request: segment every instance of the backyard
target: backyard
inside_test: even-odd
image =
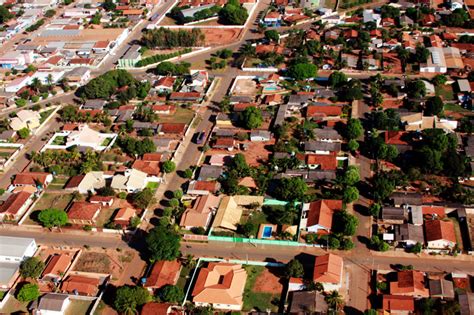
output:
[[[266,312],[267,309],[271,309],[273,312],[277,312],[279,307],[281,294],[283,288],[280,278],[272,273],[269,269],[262,266],[257,266],[249,265],[244,267],[247,272],[247,279],[244,291],[243,302],[243,310],[247,312],[255,309],[261,312]]]
[[[159,122],[164,123],[182,123],[189,124],[191,121],[194,115],[194,111],[191,109],[179,106],[178,106],[174,115],[168,116],[160,116],[159,118]]]
[[[87,314],[89,310],[92,306],[94,302],[95,301],[90,301],[71,299],[71,302],[64,314],[66,315]]]
[[[111,274],[113,279],[117,279],[120,278],[121,274],[125,269],[127,264],[133,260],[134,253],[130,251],[125,251],[107,250],[102,252],[94,251],[83,251],[74,267],[75,271],[99,273],[107,274]]]
[[[67,137],[65,136],[57,136],[53,139],[52,144],[53,145],[65,145],[66,143],[66,141]]]
[[[45,209],[54,208],[65,211],[73,199],[73,195],[68,193],[64,193],[63,191],[54,192],[45,192],[36,203],[29,216],[23,223],[24,224],[37,225],[38,223],[37,219],[40,211]],[[59,182],[57,186],[61,185]],[[53,189],[55,187],[52,183]]]

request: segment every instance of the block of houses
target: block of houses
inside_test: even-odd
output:
[[[77,191],[82,194],[93,193],[97,190],[105,187],[106,183],[104,175],[104,172],[94,171],[88,173],[84,175],[80,175],[74,176],[69,180],[65,187],[66,190]]]
[[[251,205],[257,208],[262,207],[264,198],[263,196],[237,195],[235,196],[224,196],[221,201],[218,208],[217,212],[212,225],[214,230],[227,230],[236,231],[242,215],[244,208]]]
[[[167,285],[175,285],[178,280],[182,266],[180,262],[176,260],[166,261],[163,260],[155,262],[149,274],[146,279],[144,287],[150,290],[155,290]]]
[[[35,314],[45,314],[54,315],[52,314],[58,315],[65,314],[71,302],[71,300],[67,294],[47,293],[40,298]]]
[[[429,285],[430,297],[433,298],[439,298],[449,300],[454,300],[455,296],[454,286],[452,281],[450,281],[442,278],[440,279],[430,279],[429,281]]]
[[[10,126],[13,130],[17,131],[21,129],[26,128],[30,130],[32,130],[40,126],[40,121],[41,117],[39,113],[40,112],[29,110],[20,110],[17,114],[16,112],[16,117],[11,118],[10,121]]]
[[[130,193],[134,193],[143,190],[146,186],[148,182],[147,178],[147,174],[143,172],[136,169],[127,169],[124,174],[118,174],[114,175],[112,179],[111,186],[114,190],[123,191]]]
[[[308,232],[315,233],[330,233],[332,227],[333,215],[335,211],[340,211],[342,208],[342,200],[328,200],[326,199],[312,202],[308,204],[304,204],[303,207],[302,219],[300,225],[303,229],[305,227]]]
[[[61,290],[70,294],[75,294],[89,296],[96,296],[99,290],[100,280],[95,278],[88,277],[79,275],[70,275],[63,281],[61,286]]]
[[[49,173],[43,172],[24,172],[20,173],[17,173],[14,177],[12,184],[15,187],[24,187],[29,186],[41,190],[45,188],[49,185],[53,179],[53,175]]]
[[[21,217],[27,210],[33,202],[32,193],[25,191],[21,191],[16,193],[10,194],[6,200],[0,205],[0,220],[5,221],[18,221]]]
[[[426,285],[425,276],[423,272],[414,270],[406,270],[397,272],[397,280],[393,282],[390,282],[390,294],[394,295],[398,295],[409,296],[418,298],[425,297],[429,297],[429,291]]]
[[[74,202],[69,209],[67,213],[69,220],[72,224],[89,225],[94,225],[97,217],[101,209],[102,208],[100,204],[94,204],[87,202],[84,201],[80,202]]]
[[[243,304],[243,294],[247,278],[247,274],[241,265],[226,263],[208,263],[208,265],[200,269],[192,294],[193,303],[197,306],[211,306],[215,309],[230,310],[241,311]]]
[[[456,237],[455,233],[454,224],[452,221],[436,220],[425,220],[425,231],[427,246],[427,248],[432,249],[451,249],[455,247],[456,243]]]
[[[131,219],[136,216],[136,210],[132,208],[128,207],[123,207],[125,208],[120,208],[117,212],[114,217],[114,222],[116,225],[120,225],[123,229],[129,226],[131,222]]]
[[[192,206],[192,207],[186,209],[181,218],[180,227],[189,230],[195,227],[203,227],[206,231],[210,224],[212,218],[212,214],[217,210],[221,198],[212,194],[208,194],[206,195],[197,197]]]
[[[54,281],[58,282],[64,275],[71,264],[73,259],[73,255],[68,253],[63,253],[61,254],[54,254],[49,257],[46,263],[46,266],[41,275],[41,280],[46,281]]]
[[[315,262],[313,273],[313,281],[316,282],[321,283],[325,292],[329,292],[334,290],[338,291],[341,287],[343,278],[343,260],[340,256],[333,254],[328,254],[316,257]]]
[[[382,297],[382,311],[386,314],[397,314],[401,315],[404,314],[408,315],[413,313],[415,310],[415,299],[411,296],[394,295],[390,294],[384,294]]]

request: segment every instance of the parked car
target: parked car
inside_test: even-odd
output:
[[[206,138],[206,133],[204,132],[199,132],[196,136],[196,144],[203,144]]]

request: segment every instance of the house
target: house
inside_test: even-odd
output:
[[[305,227],[308,232],[315,233],[330,233],[332,226],[333,215],[335,211],[338,211],[342,209],[342,200],[328,200],[326,199],[313,202],[303,205],[303,209],[302,218],[300,225],[303,229]]]
[[[328,127],[324,128],[317,128],[313,130],[313,132],[315,139],[319,141],[330,142],[342,142],[342,137],[335,129]]]
[[[0,221],[18,221],[21,217],[27,210],[33,201],[33,194],[29,192],[25,191],[21,191],[16,193],[10,194],[6,200],[0,205]]]
[[[154,85],[154,89],[160,93],[169,93],[173,92],[173,87],[176,80],[176,78],[167,76],[166,77],[162,77],[156,81]]]
[[[144,304],[140,313],[142,315],[185,315],[184,311],[179,308],[179,306],[176,306],[169,303],[147,302],[149,303]]]
[[[309,140],[311,141],[306,141],[304,144],[304,150],[308,153],[324,154],[328,155],[334,152],[336,153],[341,151],[341,143],[331,142],[322,141],[314,140]]]
[[[0,132],[0,142],[8,142],[13,141],[17,133],[16,131],[12,130],[6,130],[2,132]]]
[[[10,126],[13,130],[17,131],[24,128],[31,130],[35,129],[40,126],[40,121],[41,117],[39,113],[40,112],[29,110],[20,110],[17,114],[16,112],[16,117],[13,117],[10,121]]]
[[[91,99],[89,100],[88,100],[82,105],[81,109],[92,110],[103,110],[105,105],[108,103],[104,100],[98,99]]]
[[[469,315],[473,313],[474,311],[474,293],[470,292],[466,292],[462,292],[458,294],[458,299],[460,307],[460,314],[463,315]]]
[[[314,97],[313,93],[297,93],[299,94],[294,94],[290,95],[287,103],[289,111],[290,110],[298,110],[308,105],[308,102]]]
[[[166,285],[174,285],[177,283],[180,273],[182,267],[180,262],[176,260],[167,261],[163,260],[155,262],[146,280],[144,287],[150,290],[158,289]]]
[[[235,196],[224,196],[221,201],[217,210],[215,218],[212,225],[214,230],[227,230],[236,231],[242,215],[244,207],[248,207],[252,206],[256,209],[262,206],[264,198],[263,196],[237,195]]]
[[[215,180],[217,179],[223,174],[224,170],[222,166],[212,165],[202,165],[199,171],[198,180],[201,181]]]
[[[220,201],[220,197],[215,196],[211,194],[206,195],[197,197],[192,207],[185,210],[181,218],[180,225],[183,229],[189,230],[195,227],[201,227],[207,230],[211,220],[212,214],[216,211]]]
[[[456,243],[456,239],[454,227],[454,223],[452,221],[436,220],[426,220],[425,223],[425,231],[427,246],[430,249],[451,249],[455,247]]]
[[[41,190],[45,188],[49,185],[53,179],[52,174],[44,172],[23,172],[21,173],[17,173],[14,178],[11,184],[15,187],[21,187],[30,186]]]
[[[66,72],[65,76],[67,79],[69,84],[73,86],[77,86],[78,87],[86,84],[89,80],[91,76],[91,72],[89,68],[87,67],[76,67],[71,70],[67,72]]]
[[[418,193],[399,192],[395,192],[388,198],[392,200],[393,204],[397,207],[404,205],[421,206],[423,202],[422,201],[422,195]]]
[[[94,171],[88,173],[84,175],[73,176],[68,182],[65,187],[66,190],[70,190],[77,191],[82,194],[93,193],[97,190],[102,188],[106,186],[106,180],[105,182],[104,172]]]
[[[78,130],[70,131],[64,131],[60,133],[56,133],[50,141],[42,150],[49,149],[66,149],[73,146],[76,146],[80,148],[90,148],[96,151],[102,151],[112,146],[116,139],[118,135],[111,133],[101,133],[92,129],[87,125],[82,125],[78,127]],[[63,145],[54,145],[50,144],[58,137],[66,137],[66,143]]]
[[[100,281],[99,279],[78,275],[69,275],[67,279],[63,281],[61,286],[61,290],[70,294],[76,294],[90,296],[96,296],[99,290]]]
[[[450,300],[454,300],[455,296],[454,286],[452,281],[450,281],[442,278],[440,279],[430,279],[429,282],[430,297],[433,298],[438,298]]]
[[[146,173],[135,169],[127,169],[124,174],[117,174],[113,176],[111,184],[112,188],[119,191],[124,191],[130,193],[134,193],[143,190],[146,186],[148,182]]]
[[[324,154],[308,154],[304,155],[297,154],[297,158],[301,160],[300,158],[302,155],[302,160],[306,167],[311,170],[317,170],[315,169],[326,170],[331,170],[335,171],[337,168],[337,158],[335,154],[326,155]]]
[[[394,295],[388,294],[384,294],[382,298],[382,311],[386,314],[390,314],[407,315],[412,314],[415,310],[415,302],[413,297],[411,296]]]
[[[34,314],[41,315],[64,315],[71,302],[70,298],[67,294],[63,294],[47,293],[41,297],[37,308]]]
[[[443,48],[439,47],[430,47],[426,49],[428,49],[430,53],[430,57],[428,58],[426,63],[422,64],[420,64],[420,72],[423,73],[446,73],[447,71],[447,65]]]
[[[306,287],[304,281],[304,279],[300,278],[290,277],[288,281],[288,292],[297,291],[301,291],[305,289]]]
[[[37,249],[37,245],[34,239],[28,238],[16,237],[0,236],[0,258],[0,288],[7,289],[12,287],[18,277],[18,271],[21,263],[25,258],[34,256]]]
[[[217,138],[214,143],[213,142],[212,148],[217,149],[221,149],[230,151],[234,151],[233,150],[235,146],[235,140],[232,138]]]
[[[271,139],[271,132],[267,130],[252,130],[250,134],[250,140],[253,142],[261,142],[270,141]]]
[[[395,233],[395,241],[402,244],[406,247],[410,247],[416,245],[417,243],[424,244],[423,226],[406,223],[404,224],[400,224],[394,225]]]
[[[262,21],[265,26],[270,27],[278,27],[282,24],[281,23],[282,18],[280,13],[276,11],[269,11],[265,16]]]
[[[132,165],[132,169],[134,169],[142,172],[147,174],[148,176],[158,178],[161,174],[160,161],[147,160],[141,159],[143,160],[135,160],[133,164]],[[161,179],[158,180],[161,181]]]
[[[63,276],[71,264],[73,259],[72,254],[66,253],[60,254],[54,254],[49,257],[47,261],[46,266],[42,273],[41,280],[46,281],[54,281],[58,282]]]
[[[316,257],[313,273],[313,281],[316,282],[321,283],[325,292],[333,291],[334,290],[339,290],[342,284],[343,274],[343,258],[334,254],[327,254],[325,255]]]
[[[289,314],[295,315],[298,314],[327,314],[328,306],[322,293],[317,291],[295,291],[290,293],[290,303]]]
[[[137,64],[141,59],[140,48],[142,48],[138,45],[133,45],[129,47],[129,48],[124,54],[118,61],[118,66],[121,68],[132,68],[136,66]]]
[[[423,297],[429,297],[429,291],[426,287],[425,276],[423,272],[414,270],[406,270],[402,271],[397,271],[397,281],[390,282],[390,294],[394,295],[398,295],[409,296],[418,298]]]
[[[173,101],[192,102],[199,102],[201,99],[202,98],[201,93],[197,92],[172,92],[169,97],[169,100]]]
[[[401,207],[397,207],[383,206],[381,214],[381,219],[384,224],[404,224],[408,217],[407,211],[405,208]]]
[[[220,187],[220,183],[217,181],[209,181],[195,180],[191,180],[188,185],[187,194],[193,196],[202,196],[210,194],[215,194],[219,191]]]
[[[132,208],[127,207],[123,208],[120,208],[116,214],[114,218],[114,224],[119,225],[123,228],[125,228],[129,226],[131,222],[131,219],[136,216],[136,210]]]
[[[180,136],[180,137],[184,136],[187,128],[187,125],[184,123],[164,123],[160,124],[160,134],[171,135]]]
[[[74,224],[89,225],[93,225],[101,209],[101,204],[93,204],[88,202],[82,201],[84,202],[74,202],[69,209],[67,213],[70,222]]]
[[[114,199],[114,197],[110,196],[106,196],[94,195],[89,198],[89,202],[93,204],[98,204],[104,207],[108,207],[112,206]]]
[[[211,306],[215,309],[231,310],[240,311],[243,305],[243,294],[247,278],[247,274],[241,265],[226,263],[214,263],[210,262],[207,266],[200,269],[192,294],[192,299],[194,304],[199,307]]]
[[[365,9],[363,12],[363,20],[364,24],[370,22],[371,22],[375,23],[376,27],[379,27],[381,22],[381,15],[377,13],[374,13],[374,10],[370,9]]]

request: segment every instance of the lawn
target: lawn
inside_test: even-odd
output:
[[[58,190],[63,189],[69,178],[67,177],[55,177],[52,182],[51,182],[47,188],[48,189],[54,190]]]
[[[257,277],[264,271],[265,267],[261,266],[253,266],[249,265],[244,267],[247,272],[247,279],[244,291],[243,302],[243,310],[247,312],[253,310],[251,309],[256,309],[260,311],[264,312],[268,309],[275,311],[279,310],[271,303],[273,295],[271,293],[255,292],[254,287]]]
[[[113,138],[105,138],[101,145],[102,146],[108,146],[111,142]]]
[[[445,111],[449,111],[459,113],[470,113],[470,111],[464,108],[457,104],[449,103],[445,103],[444,105],[444,109]]]
[[[24,221],[24,224],[31,225],[37,225],[38,223],[37,218],[40,211],[46,209],[50,208],[54,208],[64,210],[68,207],[73,198],[72,194],[62,193],[44,193],[40,199],[36,204],[32,210],[29,217]]]
[[[115,211],[115,208],[102,208],[99,213],[99,214],[96,219],[96,227],[102,227],[108,222],[109,222],[112,216]]]
[[[444,86],[439,86],[435,87],[435,91],[436,95],[441,97],[442,99],[446,101],[449,100],[454,100],[454,95],[453,90],[451,85],[442,85]]]
[[[71,302],[64,314],[67,315],[75,315],[88,314],[89,309],[91,308],[94,302],[95,301],[86,301],[71,299]]]
[[[40,113],[40,122],[41,124],[51,115],[54,110],[55,109],[51,109]]]
[[[65,145],[66,143],[66,136],[57,136],[53,139],[52,144],[53,145]]]
[[[192,269],[188,266],[183,265],[177,282],[176,285],[185,292],[186,286],[187,283],[191,276]]]
[[[194,111],[188,108],[185,108],[178,106],[174,115],[164,116],[160,116],[158,120],[162,123],[184,123],[189,124],[191,121],[194,115]]]
[[[150,188],[150,189],[154,190],[158,189],[159,185],[159,183],[157,182],[149,182],[146,187],[146,188]]]

